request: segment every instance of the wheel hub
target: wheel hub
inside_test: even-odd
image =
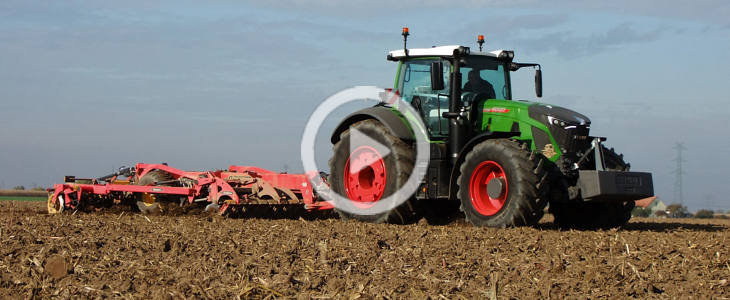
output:
[[[352,200],[354,205],[363,208],[368,208],[373,206],[376,202],[382,198],[385,188],[387,176],[384,159],[375,148],[368,146],[360,146],[352,151],[345,166],[344,175],[345,180],[344,185],[348,198]]]
[[[487,184],[487,193],[490,198],[494,198],[495,199],[499,198],[503,195],[504,191],[504,179],[497,177],[493,177]]]
[[[496,215],[505,205],[509,191],[509,186],[506,175],[500,164],[494,161],[484,161],[475,168],[470,179],[469,189],[472,206],[477,213],[486,216]]]

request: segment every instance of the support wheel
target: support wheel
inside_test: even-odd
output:
[[[460,168],[460,175],[457,181],[458,189],[457,195],[461,203],[461,209],[469,222],[476,226],[502,227],[532,225],[536,224],[542,216],[545,205],[546,178],[539,155],[527,149],[526,145],[507,139],[494,139],[484,141],[476,145],[467,155]]]
[[[57,199],[54,199],[54,194],[52,191],[49,195],[47,205],[48,213],[51,214],[58,214],[63,212],[64,208],[64,200],[63,195],[59,195]]]
[[[369,119],[355,123],[347,130],[342,133],[340,141],[335,144],[333,150],[334,154],[329,163],[331,173],[328,180],[334,192],[351,200],[351,208],[346,211],[335,208],[342,219],[353,219],[366,222],[380,223],[384,222],[400,224],[412,223],[419,219],[415,200],[413,195],[396,207],[383,213],[375,214],[368,214],[368,209],[372,207],[379,201],[393,194],[406,182],[413,170],[415,158],[415,151],[404,142],[395,136],[382,124],[376,120]],[[367,138],[352,138],[354,130],[367,136]],[[374,142],[379,145],[368,144]]]

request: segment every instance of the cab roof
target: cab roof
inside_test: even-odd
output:
[[[408,57],[432,57],[434,56],[443,57],[453,56],[455,50],[461,47],[469,49],[469,47],[457,45],[450,45],[446,46],[441,46],[429,48],[414,48],[408,49]],[[488,52],[470,51],[470,55],[479,55],[491,57],[497,57],[503,52],[508,50],[499,50]],[[397,59],[406,57],[404,49],[389,51],[388,56]]]

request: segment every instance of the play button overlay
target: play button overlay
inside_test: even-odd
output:
[[[374,86],[356,86],[338,92],[324,100],[310,116],[304,129],[301,144],[301,158],[305,173],[307,174],[318,197],[330,203],[338,210],[359,215],[374,215],[389,211],[403,203],[414,195],[423,181],[429,163],[430,147],[425,127],[418,113],[410,104],[405,102],[396,94]],[[407,141],[416,153],[414,169],[404,184],[384,198],[379,195],[379,185],[386,185],[386,158],[392,154],[392,150],[372,137],[354,128],[350,127],[349,164],[345,169],[344,176],[365,193],[357,196],[362,199],[350,199],[335,192],[331,189],[323,173],[329,173],[328,168],[323,172],[319,169],[315,160],[315,142],[323,123],[331,113],[346,104],[357,101],[361,103],[364,100],[393,109],[393,114],[399,114],[407,125],[412,130],[415,141]],[[367,194],[372,190],[373,194]]]
[[[379,159],[385,159],[391,152],[389,148],[363,133],[355,128],[350,128],[350,145],[349,149],[353,156],[358,156],[358,160],[364,163],[350,163],[349,173],[353,174],[358,173],[364,169],[369,167]],[[362,147],[357,145],[366,145],[371,148],[369,152],[361,151]],[[371,151],[375,149],[375,153]]]

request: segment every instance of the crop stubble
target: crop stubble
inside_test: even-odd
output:
[[[671,298],[730,298],[729,221],[719,221],[634,219],[624,230],[562,231],[555,229],[547,219],[539,227],[502,229],[476,228],[458,221],[442,227],[421,223],[405,226],[368,224],[330,219],[305,220],[295,219],[227,219],[201,215],[151,216],[129,213],[84,213],[57,215],[45,215],[43,203],[21,202],[0,202],[0,297],[26,298],[30,296],[71,298],[108,296],[130,298],[212,298],[319,297],[348,298],[386,296],[392,298],[521,298]]]

